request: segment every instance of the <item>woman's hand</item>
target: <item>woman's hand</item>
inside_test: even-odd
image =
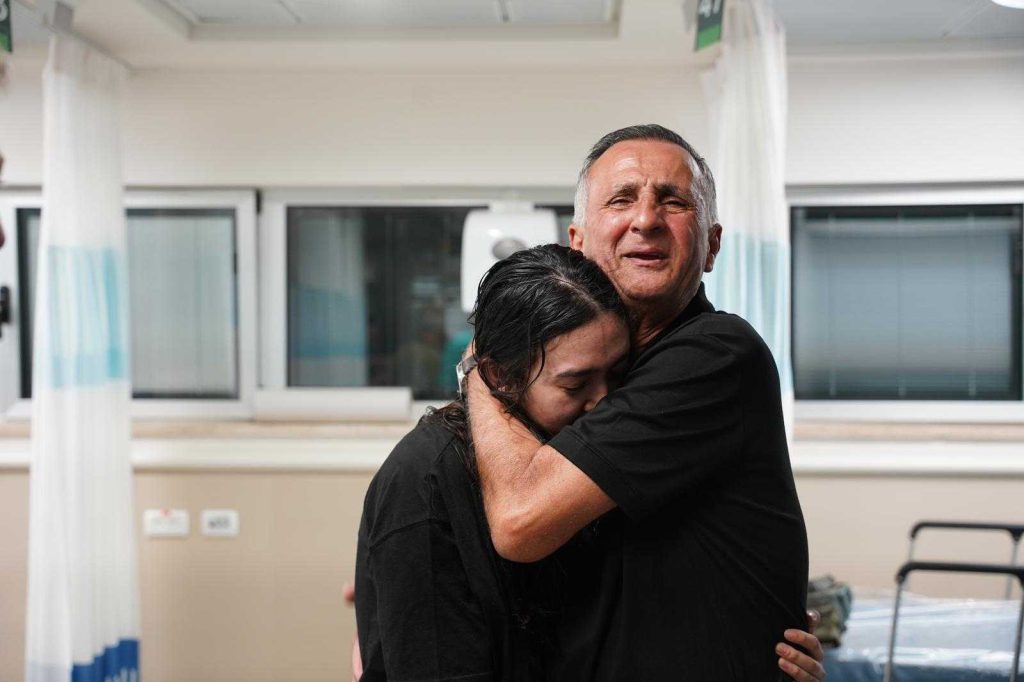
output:
[[[795,647],[780,642],[776,647],[776,652],[780,657],[778,663],[779,667],[793,679],[799,682],[819,682],[825,679],[826,674],[822,662],[824,658],[824,653],[820,642],[814,635],[804,631],[793,629],[785,631],[784,636],[786,640],[801,647],[811,655],[806,654]],[[813,632],[820,619],[819,614],[815,611],[808,611],[808,629]]]
[[[353,682],[358,682],[363,672],[363,670],[357,632],[353,639],[351,658],[352,662],[352,668]],[[346,583],[343,587],[343,595],[347,604],[354,605],[355,595],[355,590],[354,585],[350,583]]]

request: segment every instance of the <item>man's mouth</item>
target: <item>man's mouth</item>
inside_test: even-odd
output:
[[[643,249],[641,250],[633,250],[624,254],[624,258],[641,265],[652,265],[659,264],[667,258],[667,254],[663,251],[655,249]]]

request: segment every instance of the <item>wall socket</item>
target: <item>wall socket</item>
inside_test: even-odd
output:
[[[206,509],[201,511],[201,524],[202,534],[207,536],[222,537],[236,537],[239,533],[239,514],[237,510],[229,509]]]

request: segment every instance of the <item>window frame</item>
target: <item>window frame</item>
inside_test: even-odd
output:
[[[257,314],[256,196],[253,190],[161,190],[128,188],[124,194],[124,209],[228,209],[235,212],[235,240],[238,386],[238,397],[233,399],[132,399],[130,416],[141,419],[230,420],[251,418],[258,371]],[[17,212],[21,209],[43,209],[42,190],[32,190],[0,191],[0,220],[7,226],[8,242],[0,252],[0,272],[9,274],[12,299],[14,306],[12,322],[4,331],[10,331],[12,340],[5,334],[0,343],[0,366],[5,376],[14,376],[14,381],[0,385],[0,410],[9,405],[2,415],[13,420],[31,418],[31,400],[20,398],[21,369],[19,285]],[[12,366],[15,372],[7,374],[6,370]]]
[[[259,214],[260,384],[254,418],[274,418],[262,406],[272,404],[277,412],[301,410],[302,402],[310,390],[319,391],[332,401],[332,418],[339,420],[368,421],[394,421],[397,415],[406,414],[410,420],[428,407],[439,407],[446,401],[412,400],[411,387],[344,387],[313,389],[287,386],[287,212],[289,207],[443,207],[571,204],[575,189],[571,187],[370,187],[366,188],[276,188],[261,192],[261,209]],[[368,414],[366,404],[377,405],[376,409]]]
[[[988,183],[955,183],[843,186],[800,185],[787,187],[788,215],[792,216],[792,209],[800,207],[847,206],[896,206],[919,205],[950,206],[996,204],[1016,204],[1024,206],[1024,182],[992,182]],[[999,423],[1024,421],[1024,401],[965,401],[943,400],[918,401],[864,400],[795,400],[794,415],[797,421],[935,423]],[[795,347],[791,365],[795,369]],[[1024,361],[1021,365],[1024,375]],[[789,227],[792,235],[792,222]]]

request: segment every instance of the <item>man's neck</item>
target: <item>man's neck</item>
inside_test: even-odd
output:
[[[634,321],[633,346],[636,351],[644,349],[682,313],[694,298],[696,290],[680,301],[675,302],[671,305],[643,302],[626,301]]]
[[[651,343],[677,318],[690,306],[702,288],[702,279],[696,281],[689,285],[680,297],[668,299],[639,301],[625,298],[625,302],[632,318],[634,331],[632,336],[633,350],[638,353]]]

